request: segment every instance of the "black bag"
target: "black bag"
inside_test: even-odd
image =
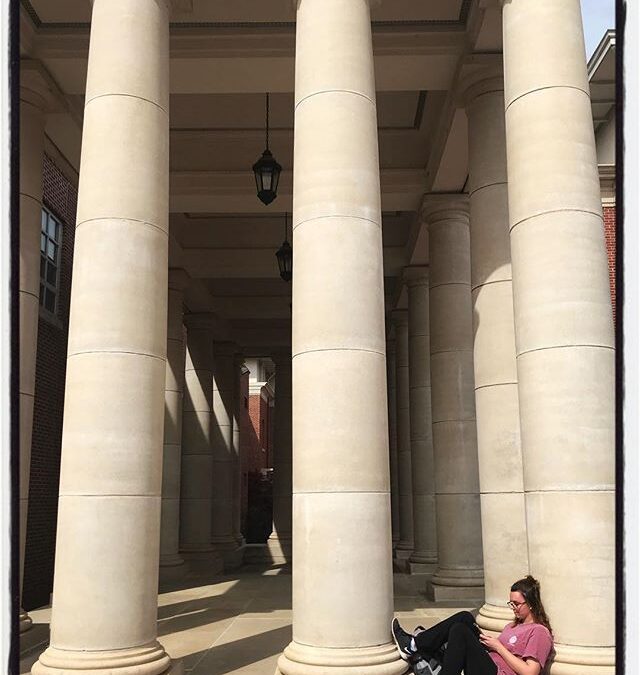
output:
[[[443,662],[444,652],[446,648],[446,642],[442,648],[428,659],[418,654],[410,661],[411,671],[414,675],[439,675],[442,668]],[[414,636],[420,631],[426,630],[423,626],[418,626],[413,634]]]

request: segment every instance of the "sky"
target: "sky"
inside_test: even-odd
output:
[[[615,27],[615,0],[581,0],[586,47],[587,58],[590,58],[603,36],[606,30]]]

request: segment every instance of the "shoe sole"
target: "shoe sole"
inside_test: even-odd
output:
[[[396,636],[394,628],[397,623],[399,628],[399,621],[394,617],[391,624],[391,631],[393,639],[401,658],[406,662],[409,662],[410,658],[407,654],[404,653],[399,644]]]

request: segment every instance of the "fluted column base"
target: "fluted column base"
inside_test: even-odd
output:
[[[505,625],[513,620],[514,616],[513,611],[506,606],[497,606],[487,602],[480,609],[476,619],[477,624],[482,629],[489,632],[499,633],[504,629]]]
[[[400,675],[407,671],[407,664],[399,658],[396,647],[391,643],[381,646],[357,648],[337,648],[315,647],[299,644],[294,641],[290,643],[278,660],[275,675],[326,675],[330,674],[341,675]]]
[[[277,533],[273,532],[270,536],[267,542],[267,545],[271,559],[274,564],[290,564],[292,561],[292,540],[291,535],[287,536],[286,535],[280,536]]]
[[[394,553],[394,559],[393,561],[394,571],[402,572],[404,573],[408,572],[409,566],[409,559],[413,552],[413,543],[400,540],[397,544]]]
[[[231,536],[219,537],[212,540],[212,548],[219,554],[223,561],[224,571],[236,569],[242,565],[246,545],[239,545],[235,537]]]
[[[80,675],[89,675],[93,672],[100,675],[182,675],[184,668],[181,660],[172,661],[161,645],[156,640],[145,645],[127,649],[96,651],[79,651],[49,647],[40,655],[39,659],[32,668],[31,675],[69,675],[76,672]]]
[[[450,600],[484,600],[484,577],[482,569],[448,569],[438,568],[427,585],[427,596],[433,601]]]
[[[19,619],[19,632],[22,633],[30,629],[33,623],[27,612],[24,609],[20,608]]]
[[[580,647],[555,643],[556,654],[550,670],[550,675],[614,675],[616,671],[615,662],[615,647]]]
[[[217,574],[224,572],[224,563],[221,555],[210,546],[207,547],[181,548],[180,553],[184,560],[190,572]]]
[[[427,551],[413,551],[408,562],[409,573],[414,574],[434,574],[437,568],[437,554]]]
[[[159,565],[159,582],[161,583],[177,581],[183,577],[187,570],[187,566],[183,557],[178,554],[168,554],[166,555],[161,555]]]

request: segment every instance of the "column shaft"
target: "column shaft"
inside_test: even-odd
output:
[[[22,88],[20,92],[20,143],[19,208],[20,212],[19,239],[20,266],[19,273],[19,334],[20,338],[19,383],[20,478],[19,489],[19,505],[20,599],[22,595],[26,539],[35,384],[39,305],[40,234],[41,230],[44,127],[44,102],[36,92]],[[20,632],[27,630],[32,623],[27,613],[21,609],[19,619]]]
[[[479,626],[499,632],[514,614],[505,605],[505,597],[512,583],[526,574],[529,568],[526,525],[515,348],[511,262],[509,239],[503,80],[501,76],[476,82],[467,92],[467,114],[469,122],[469,181],[470,203],[471,270],[473,314],[475,391],[485,584],[485,603],[478,616]]]
[[[414,548],[413,499],[410,430],[409,352],[408,331],[408,310],[394,310],[392,316],[395,328],[396,344],[395,364],[396,376],[396,433],[398,484],[399,532],[400,538],[395,550],[397,564],[402,571],[406,571],[408,565],[407,561]]]
[[[164,440],[163,457],[161,522],[160,541],[160,572],[161,580],[174,575],[185,561],[179,554],[180,493],[183,397],[185,364],[185,341],[183,301],[184,289],[188,282],[188,277],[184,270],[169,269],[167,338],[167,358],[165,380]]]
[[[409,375],[410,439],[414,545],[409,564],[412,573],[434,573],[437,559],[437,542],[436,529],[434,463],[432,427],[431,394],[428,267],[423,266],[405,267],[404,275],[409,297],[408,324],[409,357],[408,370]]]
[[[392,520],[392,542],[395,549],[400,537],[400,520],[398,486],[397,428],[396,422],[397,418],[396,377],[396,344],[395,339],[387,339],[387,374],[389,442],[390,486],[390,497]]]
[[[506,127],[509,188],[509,212],[520,416],[531,573],[541,580],[544,600],[554,628],[557,654],[554,667],[557,673],[613,673],[615,625],[614,540],[614,342],[600,192],[579,0],[510,0],[503,9]],[[575,616],[590,617],[586,622],[575,622]]]
[[[273,460],[274,477],[273,488],[273,531],[268,541],[268,545],[271,559],[274,563],[287,563],[291,561],[292,529],[292,446],[291,353],[272,355],[276,366]]]
[[[234,354],[234,381],[233,404],[234,408],[233,421],[233,443],[232,466],[233,494],[233,536],[239,546],[244,546],[245,541],[241,531],[242,472],[241,451],[241,418],[243,410],[243,395],[241,389],[241,384],[244,367],[244,357],[240,354]]]
[[[222,569],[222,560],[214,551],[211,543],[212,521],[213,462],[212,439],[213,371],[212,316],[205,314],[191,314],[185,316],[187,331],[187,342],[185,368],[182,434],[182,450],[180,504],[180,551],[192,565]]]
[[[369,5],[368,0],[299,0],[297,10],[295,112],[293,246],[296,253],[293,290],[293,351],[292,381],[294,457],[293,468],[293,640],[278,661],[278,671],[287,675],[306,673],[401,673],[407,670],[390,640],[389,625],[393,609],[384,319],[383,269],[376,110]]]
[[[234,553],[239,546],[234,534],[233,512],[234,484],[233,405],[234,383],[236,369],[234,363],[235,344],[228,342],[214,342],[213,351],[213,383],[212,452],[213,463],[212,512],[212,521],[211,540],[214,547],[222,555],[226,570],[235,567],[241,562]]]
[[[483,568],[474,393],[472,316],[470,282],[470,250],[468,208],[465,196],[454,196],[450,198],[432,198],[425,206],[425,214],[429,227],[430,265],[430,323],[433,435],[437,521],[438,567],[431,581],[434,599],[483,598]]]
[[[167,312],[168,228],[168,6],[157,0],[94,0],[91,28],[71,300],[55,568],[50,646],[33,666],[33,674],[97,671],[131,675],[153,675],[170,670],[170,659],[156,639],[157,598]],[[118,50],[112,49],[117,36]]]

